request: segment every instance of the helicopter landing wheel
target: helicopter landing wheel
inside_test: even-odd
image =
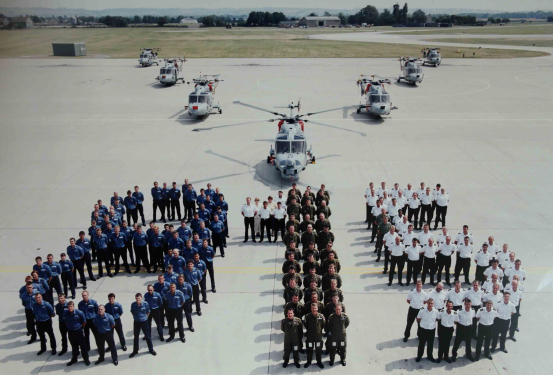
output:
[[[313,165],[316,161],[316,159],[314,155],[311,160],[311,162]]]
[[[271,157],[269,156],[267,156],[267,163],[270,164],[271,164]]]
[[[360,109],[357,109],[356,113],[357,111],[357,114],[360,114]]]
[[[397,80],[397,83],[400,83],[401,79],[399,77]]]
[[[219,114],[222,114],[222,109],[219,109],[218,113],[219,111]]]

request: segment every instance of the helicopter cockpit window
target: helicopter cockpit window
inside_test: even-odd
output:
[[[165,74],[166,70],[163,68],[161,69],[160,70],[160,74]]]
[[[376,103],[380,102],[380,95],[370,95],[369,98],[369,103]]]
[[[419,67],[410,67],[407,69],[408,73],[408,74],[421,73],[422,71],[423,70]]]
[[[207,101],[207,96],[201,95],[199,96],[198,97],[198,103],[206,103]]]
[[[432,53],[427,56],[430,58],[437,58],[437,54],[436,53]]]
[[[173,74],[173,69],[169,68],[167,69],[166,70],[166,74]]]
[[[306,148],[306,143],[303,141],[292,141],[291,144],[291,152],[294,153],[304,153]]]
[[[196,103],[198,102],[197,98],[199,98],[195,95],[190,95],[189,98],[189,103]]]
[[[390,101],[390,95],[386,94],[387,95],[381,95],[381,103],[389,103]]]
[[[275,149],[276,147],[276,153],[280,154],[289,152],[290,148],[289,149],[290,143],[291,142],[285,141],[277,141],[276,144]]]

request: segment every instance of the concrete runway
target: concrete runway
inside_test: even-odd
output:
[[[398,110],[382,121],[354,113],[360,99],[356,81],[360,73],[398,78],[399,65],[396,59],[196,59],[185,65],[187,79],[201,73],[220,74],[223,80],[215,94],[224,111],[202,120],[191,119],[184,111],[190,87],[181,84],[166,88],[153,81],[159,68],[141,68],[135,60],[68,59],[28,60],[0,60],[0,187],[3,198],[0,202],[0,291],[3,303],[0,323],[0,368],[2,373],[62,373],[71,356],[36,356],[39,344],[26,345],[24,313],[17,294],[37,255],[64,253],[70,237],[87,228],[94,202],[139,185],[147,197],[146,218],[151,219],[150,189],[154,180],[181,183],[188,177],[198,189],[210,182],[221,189],[230,205],[231,236],[226,258],[216,258],[217,294],[209,293],[203,316],[193,316],[196,333],[186,332],[187,343],[154,341],[158,356],[149,356],[141,340],[141,355],[130,361],[132,341],[130,306],[136,292],[143,292],[156,278],[145,273],[89,282],[90,297],[104,304],[110,291],[126,309],[122,319],[130,350],[120,353],[118,368],[109,361],[93,368],[108,374],[174,370],[176,365],[192,373],[249,374],[304,373],[308,370],[281,367],[283,350],[281,269],[284,245],[242,243],[243,227],[239,210],[246,196],[265,198],[291,186],[265,162],[277,125],[263,121],[272,116],[232,103],[238,100],[270,109],[301,99],[303,113],[339,108],[312,118],[323,125],[308,122],[306,132],[318,161],[300,175],[300,190],[325,183],[331,192],[332,226],[342,267],[344,302],[352,323],[348,331],[348,366],[329,368],[326,356],[324,372],[356,374],[425,371],[486,374],[549,374],[553,363],[548,332],[552,332],[553,253],[550,238],[553,234],[552,194],[553,158],[553,58],[490,60],[470,59],[445,60],[440,68],[424,68],[425,80],[417,87],[393,83],[388,90]],[[508,353],[473,363],[461,358],[454,364],[415,363],[417,339],[402,343],[407,311],[406,297],[409,287],[388,286],[381,264],[376,262],[366,229],[363,193],[370,181],[418,185],[422,180],[430,187],[440,182],[452,196],[447,223],[455,235],[468,223],[478,246],[493,234],[498,244],[508,243],[528,273],[517,342],[507,341]],[[94,343],[90,360],[98,359]],[[85,370],[81,361],[71,371]]]

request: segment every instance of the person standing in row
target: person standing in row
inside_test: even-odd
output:
[[[333,366],[335,359],[336,351],[339,354],[342,366],[346,366],[347,340],[346,330],[350,323],[349,317],[344,312],[343,314],[341,304],[337,304],[335,308],[335,313],[329,316],[326,326],[326,330],[329,335],[328,339],[329,343],[330,360],[329,365]]]
[[[392,284],[396,266],[397,264],[398,284],[403,287],[402,278],[402,274],[404,266],[405,257],[404,256],[406,253],[405,246],[401,243],[401,239],[399,236],[395,238],[395,243],[390,245],[389,249],[391,258],[391,261],[388,286],[391,286]]]
[[[494,321],[493,326],[492,338],[491,347],[491,351],[493,354],[496,350],[499,337],[501,335],[500,342],[500,350],[504,352],[504,353],[508,353],[505,345],[510,323],[513,315],[516,314],[516,308],[514,304],[510,301],[510,292],[506,290],[503,294],[503,301],[502,301],[496,305],[497,316]]]
[[[245,243],[249,240],[248,233],[248,229],[249,227],[251,232],[252,240],[255,244],[256,240],[255,238],[254,223],[254,218],[257,214],[257,210],[255,208],[251,203],[251,198],[247,196],[246,200],[246,204],[243,205],[241,209],[241,213],[244,218],[245,234],[244,238],[245,238],[243,242]]]
[[[417,321],[420,325],[419,341],[417,357],[416,358],[416,362],[420,362],[421,358],[424,353],[425,346],[427,346],[427,357],[432,362],[436,362],[433,356],[433,344],[435,336],[436,322],[439,316],[439,311],[434,308],[434,302],[432,298],[429,298],[426,302],[426,308],[420,309],[420,310],[417,316]]]
[[[188,283],[192,286],[193,294],[193,299],[192,303],[195,303],[196,307],[197,316],[201,316],[202,314],[200,303],[200,283],[202,279],[202,272],[194,267],[194,260],[187,260],[187,268],[183,272],[184,277],[187,283]]]
[[[86,320],[86,325],[83,325],[85,342],[87,348],[87,352],[91,350],[90,341],[90,333],[92,333],[97,344],[97,332],[95,327],[93,323],[94,318],[98,312],[98,305],[96,301],[89,298],[89,294],[88,291],[83,291],[81,295],[83,299],[78,305],[79,310],[83,312]]]
[[[166,222],[164,209],[163,198],[163,193],[161,188],[159,187],[158,182],[154,182],[154,188],[153,186],[151,190],[151,194],[153,201],[153,222],[156,222],[156,216],[158,208],[161,214],[161,219],[164,223]]]
[[[145,303],[146,301],[150,308],[150,312],[148,315],[148,327],[151,336],[151,325],[153,319],[156,325],[160,341],[164,342],[163,331],[163,324],[161,312],[163,308],[163,300],[162,296],[158,293],[154,291],[153,285],[147,285],[147,292],[144,297]]]
[[[41,348],[37,355],[43,354],[46,350],[46,334],[48,334],[52,351],[52,355],[56,355],[56,339],[53,331],[52,318],[56,315],[53,306],[47,301],[43,300],[43,296],[40,292],[35,295],[35,303],[32,304],[32,308],[36,321],[37,330],[40,340]]]
[[[472,308],[472,304],[470,299],[464,299],[464,308],[458,311],[457,312],[457,320],[455,323],[457,327],[455,340],[453,345],[451,362],[455,362],[457,357],[457,352],[460,345],[463,341],[465,344],[466,356],[470,361],[474,362],[474,359],[472,355],[471,350],[472,330],[473,320],[476,314]]]
[[[457,316],[453,310],[453,302],[447,300],[446,304],[446,308],[439,313],[438,322],[439,320],[438,328],[439,346],[438,357],[437,361],[439,364],[443,358],[447,363],[451,363],[451,359],[449,357],[449,350],[454,330],[455,323]]]
[[[434,226],[434,230],[438,229],[438,224],[441,220],[442,228],[446,226],[446,218],[448,205],[450,201],[449,193],[446,193],[444,188],[441,188],[440,193],[434,196],[435,200],[436,208],[436,217]]]
[[[58,355],[61,356],[67,352],[68,348],[67,331],[67,327],[65,319],[65,313],[67,310],[67,303],[65,299],[65,294],[62,293],[58,295],[58,302],[55,307],[55,313],[58,317],[59,321],[59,325],[58,326],[60,331],[62,344],[62,349]]]
[[[185,337],[183,326],[183,310],[185,301],[183,293],[179,290],[177,290],[175,283],[171,283],[170,286],[169,292],[165,294],[165,299],[167,302],[167,317],[169,328],[169,337],[166,342],[169,342],[173,340],[175,336],[175,321],[176,321],[180,339],[182,343],[186,342]]]
[[[131,190],[127,190],[127,197],[125,197],[123,203],[126,209],[126,212],[127,222],[130,226],[131,225],[138,222],[137,199],[137,198],[133,196]]]
[[[148,240],[148,236],[142,230],[142,226],[138,225],[136,231],[133,235],[133,243],[136,254],[136,269],[134,272],[135,274],[139,272],[141,267],[141,261],[149,274],[151,273],[150,268],[150,264],[148,260],[147,249]]]
[[[121,316],[123,315],[123,307],[119,303],[115,301],[115,297],[116,297],[114,293],[110,293],[108,296],[108,303],[104,304],[105,311],[113,317],[115,325],[114,329],[117,333],[123,351],[127,350],[125,337],[123,331],[121,320]]]
[[[170,215],[171,220],[176,220],[175,217],[175,209],[176,211],[178,216],[178,220],[181,221],[181,210],[180,205],[181,191],[177,186],[176,182],[172,182],[172,187],[169,191],[170,204],[171,208],[171,217]]]
[[[64,319],[66,323],[69,341],[72,347],[72,359],[67,364],[67,366],[71,366],[77,362],[79,354],[81,354],[86,366],[90,365],[88,350],[83,332],[83,328],[87,323],[84,313],[76,308],[73,301],[69,301],[67,304],[67,309],[64,313]]]
[[[281,321],[281,331],[284,332],[284,355],[283,357],[284,361],[282,366],[285,368],[288,366],[290,353],[292,352],[294,361],[296,367],[300,369],[299,348],[303,334],[303,327],[301,319],[294,316],[294,311],[292,307],[291,309],[287,310],[287,317]]]
[[[478,335],[476,349],[476,354],[475,359],[477,362],[480,358],[482,347],[483,342],[484,344],[484,354],[488,359],[492,360],[492,357],[490,353],[490,346],[492,335],[492,330],[495,318],[498,316],[497,311],[493,309],[493,301],[486,301],[486,307],[480,309],[476,315],[476,318],[478,322]]]
[[[73,270],[73,285],[76,286],[77,284],[77,271],[80,276],[80,280],[84,290],[86,290],[87,286],[86,279],[84,271],[83,260],[84,252],[81,247],[77,246],[76,243],[75,238],[70,238],[70,246],[67,247],[66,251],[74,267]]]
[[[305,323],[306,333],[307,361],[303,368],[307,368],[311,365],[313,358],[313,352],[315,352],[317,364],[322,370],[324,367],[321,356],[323,343],[323,330],[326,326],[326,321],[324,316],[319,312],[318,303],[310,303],[310,312],[303,317]],[[315,292],[312,297],[312,300],[317,295]]]
[[[99,357],[95,364],[98,365],[104,362],[105,350],[105,345],[106,343],[111,352],[111,357],[115,366],[118,366],[118,357],[113,334],[115,326],[114,318],[106,312],[104,305],[99,305],[98,312],[93,321],[95,327],[98,333],[98,342],[97,340]]]
[[[135,296],[136,302],[131,303],[131,313],[133,316],[134,323],[133,321],[134,341],[133,352],[130,354],[130,358],[133,358],[138,353],[139,347],[139,336],[141,330],[146,338],[146,340],[149,351],[152,355],[156,356],[157,354],[154,350],[151,339],[150,335],[150,331],[148,328],[148,317],[150,310],[148,303],[142,300],[142,294],[138,292]]]
[[[420,310],[424,307],[425,300],[427,299],[427,293],[422,290],[422,281],[418,280],[416,283],[416,288],[412,290],[408,293],[407,300],[409,307],[407,318],[407,323],[405,331],[404,336],[403,342],[407,342],[410,336],[412,326],[416,319]],[[416,331],[418,336],[420,331],[420,326],[418,321],[419,329]]]

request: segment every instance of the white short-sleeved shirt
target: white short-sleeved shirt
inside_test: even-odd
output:
[[[443,256],[451,256],[456,250],[457,246],[452,243],[451,243],[448,245],[444,243],[440,245],[438,249]]]
[[[506,262],[508,262],[509,261],[510,251],[507,251],[506,253],[501,250],[497,255],[496,253],[496,258],[499,262],[500,267],[504,267],[502,265]]]
[[[393,198],[397,198],[398,196],[398,191],[401,189],[395,190],[397,189],[393,188],[389,190],[389,195]]]
[[[275,203],[274,201],[270,203],[268,203],[267,207],[270,211],[272,215],[273,211],[277,208],[277,203]]]
[[[470,288],[472,289],[467,290],[465,294],[465,298],[467,298],[471,300],[473,308],[474,307],[481,306],[482,302],[482,299],[484,295],[484,293],[480,288],[478,291],[474,291],[474,288]]]
[[[418,234],[418,238],[420,242],[420,245],[423,246],[427,245],[430,238],[434,239],[433,235],[430,231],[427,233],[421,232]]]
[[[407,199],[404,195],[401,197],[398,196],[396,199],[397,199],[397,205],[401,207],[402,208],[407,204],[408,198]],[[404,213],[405,215],[405,212]]]
[[[391,251],[391,256],[403,256],[405,251],[405,246],[401,243],[398,245],[394,244],[389,246],[389,250]]]
[[[408,201],[409,208],[412,209],[417,209],[420,205],[421,204],[419,199],[410,198]]]
[[[464,306],[461,310],[457,311],[458,321],[458,323],[464,326],[471,326],[473,322],[473,318],[475,317],[475,313],[473,309],[472,308],[467,312]]]
[[[516,306],[518,306],[520,303],[521,298],[522,300],[522,292],[520,288],[517,288],[517,289],[516,293],[515,291],[511,289],[509,292],[510,292],[510,301]]]
[[[494,308],[495,308],[497,312],[498,318],[505,320],[510,320],[512,314],[516,313],[516,307],[510,300],[506,305],[504,301],[500,301],[500,302],[496,304],[498,305],[494,304]]]
[[[261,208],[258,213],[259,217],[262,219],[269,219],[271,214],[271,213],[270,209]]]
[[[413,194],[416,191],[412,190],[408,190],[406,187],[403,191],[403,195],[407,200],[411,199]]]
[[[280,201],[282,205],[282,208],[286,208],[286,198],[284,197],[278,197],[274,199],[274,202],[278,204]]]
[[[424,189],[418,188],[416,191],[419,198],[421,198],[421,195],[426,193],[426,188]]]
[[[485,294],[483,298],[483,302],[492,301],[493,305],[493,308],[495,308],[497,304],[503,301],[503,293],[499,292],[497,294],[493,294],[493,292],[489,292]]]
[[[439,294],[434,288],[427,293],[426,301],[428,301],[428,299],[432,298],[434,302],[434,308],[438,309],[439,310],[444,308],[445,306],[445,302],[447,299],[447,294],[443,289]]]
[[[467,235],[469,238],[469,244],[472,245],[473,245],[474,241],[473,237],[471,233],[469,233],[466,235],[461,232],[455,237],[454,243],[455,241],[457,244],[458,245],[464,244],[464,239]]]
[[[502,251],[499,247],[499,246],[494,243],[490,244],[488,241],[488,252],[495,258],[499,252],[500,253]]]
[[[373,189],[372,189],[369,187],[365,189],[364,195],[368,197],[371,195],[371,190],[375,190]]]
[[[254,217],[256,211],[256,207],[252,205],[250,205],[244,204],[242,207],[241,212],[245,215],[243,216],[249,218]]]
[[[376,207],[378,206],[374,206],[371,210],[371,214],[375,217],[381,214],[381,211],[383,207],[382,206]]]
[[[375,194],[376,192],[376,194],[379,198],[382,197],[384,192],[389,193],[389,189],[380,187],[376,190]]]
[[[428,195],[425,193],[419,196],[422,204],[424,205],[428,205],[432,203],[432,194]]]
[[[424,257],[431,259],[435,259],[436,255],[437,247],[436,245],[429,246],[431,245],[427,245],[423,247]]]
[[[420,310],[417,316],[418,319],[421,319],[420,326],[422,328],[430,330],[434,330],[436,326],[436,322],[439,315],[439,311],[435,308],[434,308],[430,311],[425,307],[426,308]]]
[[[471,258],[472,253],[474,250],[472,245],[465,246],[464,243],[462,245],[458,245],[457,250],[459,253],[461,258]]]
[[[513,288],[512,281],[511,283],[507,283],[505,286],[504,291],[507,291],[512,292]],[[523,284],[519,283],[518,286],[517,290],[521,290],[519,291],[523,292],[525,291]]]
[[[398,212],[401,207],[396,203],[396,206],[395,206],[391,203],[386,207],[388,208],[388,212],[390,216],[397,216],[398,214]]]
[[[417,292],[416,288],[411,290],[408,294],[407,298],[410,302],[410,307],[414,308],[415,309],[421,309],[424,305],[424,301],[426,300],[426,296],[427,294],[422,289],[420,293]]]
[[[409,245],[406,249],[406,251],[408,255],[408,260],[413,261],[418,261],[420,258],[420,253],[422,250],[420,246],[418,244],[416,247],[410,246]]]
[[[491,293],[493,291],[493,287],[494,285],[490,277],[482,286],[481,288],[487,292],[487,293]],[[501,291],[504,289],[502,283],[500,282],[495,283],[498,285],[499,285],[499,290]]]
[[[440,312],[439,316],[440,324],[445,327],[449,328],[453,327],[456,320],[456,315],[454,311],[452,310],[450,314],[447,313],[447,310],[444,310]]]
[[[388,195],[388,197],[383,199],[382,202],[385,207],[387,207],[392,204],[392,200]]]
[[[492,308],[489,312],[486,308],[482,308],[477,312],[476,317],[479,318],[479,324],[485,325],[486,326],[490,326],[493,324],[495,317],[497,317],[498,316],[497,311]]]
[[[494,267],[490,267],[485,270],[484,274],[490,281],[493,274],[497,274],[499,279],[500,279],[504,276],[504,272],[499,267],[495,269],[492,268]]]
[[[403,223],[402,218],[399,218],[399,216],[395,218],[400,220],[397,221],[401,221],[395,225],[398,232],[402,237],[403,235],[403,233],[408,231],[408,227],[411,223],[408,222],[408,221],[405,223]]]
[[[437,238],[437,243],[440,245],[446,242],[446,238],[449,234],[444,235],[443,233],[440,233]],[[451,242],[453,245],[453,240]]]
[[[501,268],[505,269],[504,270],[505,273],[508,269],[515,268],[515,261],[511,262],[510,259],[508,259],[500,263]]]
[[[518,275],[519,277],[519,281],[522,282],[523,282],[526,277],[526,273],[524,269],[520,268],[517,271],[514,267],[512,268],[506,269],[505,274],[508,278],[510,283],[511,282],[513,281],[513,277],[514,275]]]
[[[388,247],[395,243],[395,238],[400,236],[395,232],[392,234],[388,232],[383,237],[383,242],[384,240],[387,247],[388,245]]]
[[[478,266],[484,267],[488,267],[489,266],[489,262],[491,259],[492,258],[490,253],[486,252],[485,254],[483,250],[481,250],[475,255],[474,260],[476,260]]]
[[[368,196],[367,194],[366,202],[367,202],[369,206],[373,207],[376,206],[376,202],[378,199],[379,198],[375,195],[374,197],[369,194]]]
[[[442,207],[446,207],[448,204],[450,200],[449,195],[448,193],[443,194],[439,193],[435,198],[437,205]]]
[[[280,220],[280,219],[284,219],[286,215],[287,214],[285,209],[283,208],[275,208],[277,209],[273,210],[273,214],[275,218],[275,219]]]
[[[465,292],[465,290],[461,288],[458,294],[454,289],[455,288],[451,289],[447,292],[447,300],[448,300],[452,301],[454,306],[460,306],[464,303],[463,302]]]

